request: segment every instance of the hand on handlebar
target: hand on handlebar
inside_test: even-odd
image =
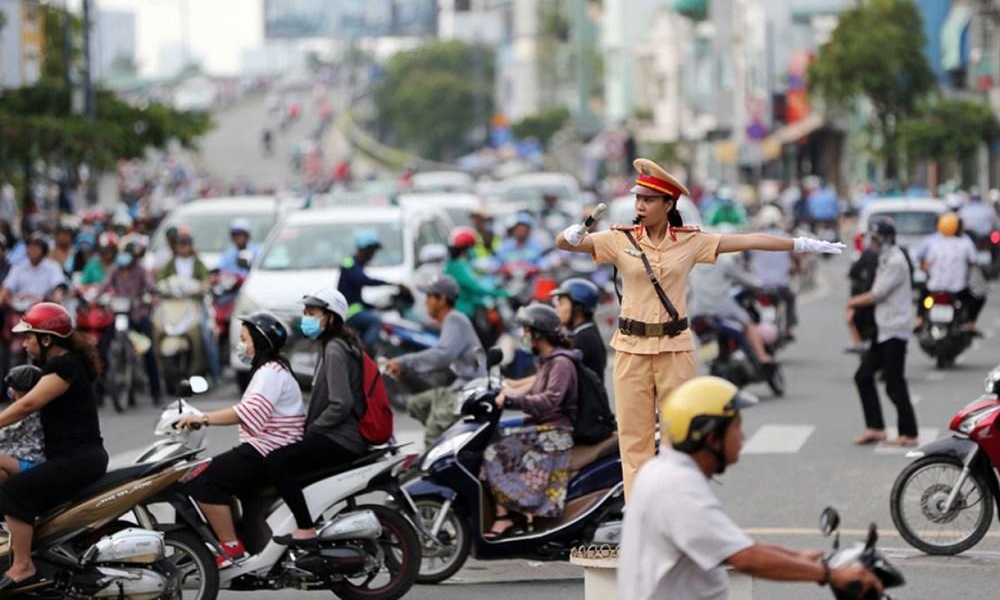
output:
[[[869,570],[861,564],[854,564],[848,567],[833,569],[830,574],[830,585],[836,589],[847,590],[853,592],[860,597],[872,590],[877,591],[878,597],[882,597],[884,589],[880,580]]]
[[[175,428],[196,430],[208,424],[207,423],[207,417],[194,415],[184,415],[178,419],[175,424]]]

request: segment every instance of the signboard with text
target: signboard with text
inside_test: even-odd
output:
[[[367,37],[402,36],[430,37],[437,33],[437,0],[264,0],[264,32],[267,39],[323,38],[353,39]]]

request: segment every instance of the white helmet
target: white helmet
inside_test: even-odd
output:
[[[317,307],[331,312],[339,316],[343,321],[347,321],[348,304],[343,294],[337,290],[331,287],[323,287],[308,295],[303,297],[302,304],[308,307]]]
[[[767,228],[780,227],[783,219],[783,215],[781,211],[778,207],[769,204],[762,207],[756,216],[758,227],[763,228]]]

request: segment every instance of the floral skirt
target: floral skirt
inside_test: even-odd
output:
[[[524,426],[504,430],[500,438],[486,449],[480,476],[489,486],[498,505],[512,511],[544,518],[558,518],[563,513],[569,476],[569,468],[573,444],[571,432],[548,426]]]

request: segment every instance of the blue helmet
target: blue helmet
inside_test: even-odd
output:
[[[593,283],[587,280],[580,278],[572,278],[563,282],[558,288],[551,292],[550,297],[555,298],[562,296],[568,296],[573,303],[581,305],[585,310],[591,313],[596,309],[600,295],[598,287]]]
[[[356,232],[354,238],[356,249],[360,250],[371,249],[378,249],[382,247],[377,234],[374,230],[366,229]]]

